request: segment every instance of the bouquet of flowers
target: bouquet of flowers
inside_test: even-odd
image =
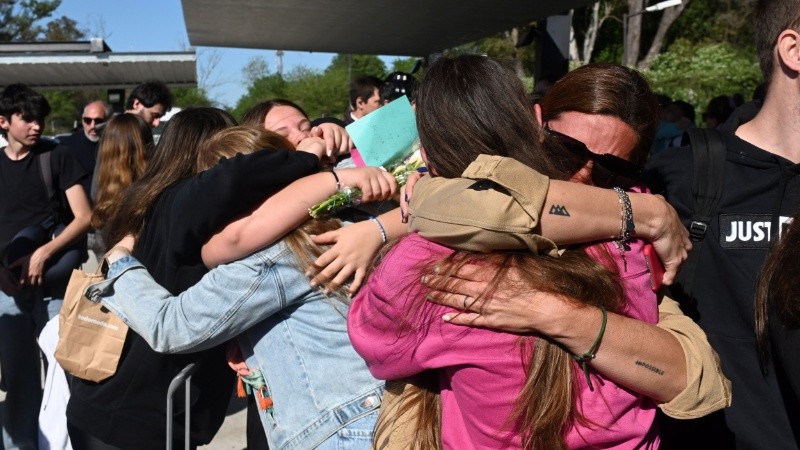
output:
[[[325,200],[308,209],[311,217],[316,218],[333,213],[345,208],[358,205],[361,199],[362,193],[359,189],[345,186],[337,193]],[[425,166],[418,149],[392,168],[388,170],[395,178],[399,186],[405,185],[410,174]]]

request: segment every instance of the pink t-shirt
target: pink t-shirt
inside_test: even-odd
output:
[[[420,267],[430,261],[438,260],[453,252],[449,248],[428,241],[412,233],[393,248],[353,301],[348,316],[348,330],[354,348],[365,360],[372,374],[380,379],[392,380],[417,374],[426,370],[437,370],[441,388],[443,446],[450,449],[521,449],[520,431],[516,425],[507,422],[526,378],[521,355],[530,353],[522,349],[518,335],[483,329],[458,326],[446,323],[440,317],[451,308],[423,301],[427,290],[420,282]],[[584,375],[580,371],[577,381],[580,387],[578,408],[593,426],[576,425],[567,433],[567,443],[572,448],[614,448],[625,449],[658,448],[659,441],[655,418],[655,407],[651,400],[619,386],[592,371],[594,391],[590,391]],[[656,298],[649,286],[649,275],[641,252],[642,242],[633,242],[626,255],[627,269],[624,273],[621,261],[617,261],[624,282],[628,304],[625,314],[654,324],[658,319]],[[619,255],[612,245],[610,255]],[[403,326],[407,319],[414,326]]]

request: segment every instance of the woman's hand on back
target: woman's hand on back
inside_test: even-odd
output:
[[[452,277],[433,274],[423,276],[423,283],[432,289],[427,296],[429,301],[454,308],[459,311],[445,314],[442,319],[453,324],[496,329],[514,333],[541,333],[549,336],[558,330],[575,306],[571,301],[559,296],[530,289],[521,296],[519,289],[504,289],[504,286],[516,284],[518,280],[513,269],[509,271],[505,280],[501,281],[496,289],[487,292],[497,269],[491,267],[465,264]]]

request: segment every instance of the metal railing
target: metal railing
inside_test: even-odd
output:
[[[184,444],[185,450],[190,450],[190,431],[191,401],[190,397],[191,389],[191,379],[198,369],[198,365],[192,362],[179,372],[173,379],[169,385],[166,402],[166,450],[173,450],[173,414],[174,410],[173,399],[175,393],[183,383],[185,387],[184,428]]]

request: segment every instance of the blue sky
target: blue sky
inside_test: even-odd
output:
[[[107,45],[116,52],[181,51],[190,47],[180,0],[63,0],[53,17],[66,16],[78,22],[80,27],[89,31],[89,37],[105,37]],[[276,50],[263,50],[197,47],[198,66],[204,65],[211,52],[220,51],[223,58],[211,78],[222,84],[210,92],[213,99],[227,106],[233,106],[246,90],[242,78],[242,69],[253,56],[262,56],[272,72],[276,67]],[[283,55],[284,73],[299,65],[315,69],[322,69],[328,66],[334,54],[306,52],[287,52]],[[395,57],[383,57],[388,67]]]

